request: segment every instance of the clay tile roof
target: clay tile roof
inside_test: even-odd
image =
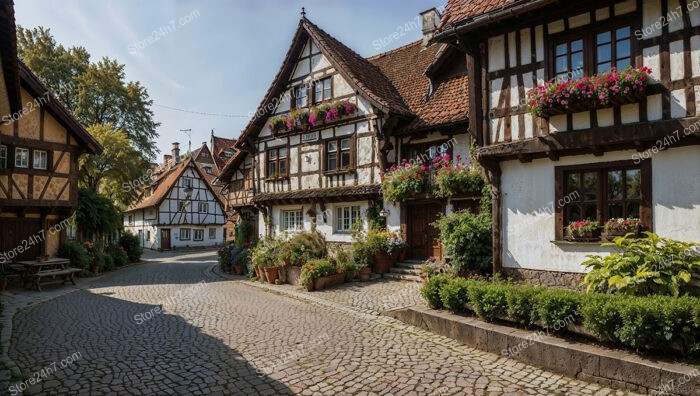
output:
[[[234,147],[236,143],[236,139],[231,139],[214,136],[212,134],[212,143],[211,152],[213,156],[216,163],[218,169],[222,169],[230,158],[225,157],[223,154],[224,151],[229,151],[233,153],[235,152]]]
[[[337,64],[338,68],[346,73],[353,83],[373,100],[384,106],[386,110],[392,111],[401,114],[410,115],[411,111],[397,89],[387,77],[372,63],[355,52],[308,20],[304,19],[303,24],[315,42],[330,59],[331,63]]]
[[[10,0],[0,0],[0,58],[2,69],[2,73],[5,79],[4,83],[10,105],[11,112],[14,113],[21,110],[19,69],[18,65],[17,50],[16,27],[15,23],[13,2]]]
[[[285,192],[273,193],[262,193],[255,196],[252,200],[253,203],[264,202],[268,203],[277,202],[308,202],[309,199],[324,199],[332,202],[334,199],[343,201],[362,200],[366,199],[370,196],[375,196],[379,194],[381,190],[381,185],[362,185],[360,186],[349,186],[315,189],[297,190]]]
[[[424,75],[424,71],[435,61],[436,57],[450,55],[438,45],[432,45],[422,50],[422,41],[418,41],[394,50],[369,58],[394,84],[416,117],[408,124],[398,129],[402,132],[408,132],[458,122],[466,121],[468,116],[468,79],[465,71],[444,81],[434,81],[435,92],[429,96],[430,81],[428,77]]]
[[[527,3],[533,0],[449,0],[437,30],[444,30],[467,19],[471,19],[480,15],[488,13],[513,6],[513,5]]]

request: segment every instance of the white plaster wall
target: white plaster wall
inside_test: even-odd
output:
[[[363,201],[359,202],[352,202],[328,204],[325,207],[325,217],[324,213],[319,206],[315,206],[311,204],[283,205],[273,206],[271,211],[273,220],[273,231],[275,236],[283,236],[281,235],[293,236],[296,232],[286,232],[282,230],[282,211],[302,210],[303,216],[303,231],[311,231],[315,223],[316,230],[324,236],[327,242],[337,242],[352,243],[352,238],[349,233],[337,232],[335,228],[335,215],[337,207],[348,206],[359,206],[364,229],[367,228],[366,212],[369,206],[368,202]],[[313,208],[318,215],[313,216],[309,216],[306,212]],[[261,235],[264,235],[264,221],[261,230]]]
[[[595,245],[572,245],[551,243],[555,239],[554,200],[554,167],[561,166],[635,159],[637,152],[632,150],[607,153],[602,158],[589,155],[566,157],[557,162],[541,159],[525,164],[515,161],[502,162],[503,218],[504,228],[503,267],[573,272],[584,272],[585,268],[581,266],[587,254],[603,254],[612,250]],[[653,229],[662,236],[700,243],[700,146],[689,146],[662,151],[652,156]]]
[[[162,228],[171,228],[171,246],[179,248],[192,247],[206,247],[215,246],[223,242],[224,236],[224,230],[223,226],[216,225],[206,226],[196,226],[180,225],[182,226],[164,227]],[[190,228],[190,240],[180,240],[180,230],[184,228]],[[203,230],[204,238],[202,241],[194,241],[194,230]],[[216,239],[209,239],[209,228],[216,228]]]

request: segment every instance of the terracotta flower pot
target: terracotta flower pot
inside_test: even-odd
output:
[[[100,271],[99,267],[95,266],[91,267],[91,272],[95,275],[99,275]]]
[[[275,280],[277,280],[279,275],[279,269],[276,267],[265,267],[264,269],[264,273],[268,283],[273,284],[275,283]]]
[[[262,281],[264,280],[264,276],[262,268],[258,267],[255,267],[255,272],[258,279]]]
[[[307,291],[312,292],[310,291],[314,291],[314,283],[312,283],[307,285],[306,284]]]
[[[591,231],[582,232],[574,231],[568,232],[568,239],[574,241],[590,241],[599,239],[600,234],[600,230],[595,230]]]
[[[242,266],[237,264],[237,265],[234,266],[234,270],[236,274],[237,275],[241,275],[243,274],[243,270]]]
[[[362,281],[366,281],[370,280],[371,270],[369,267],[364,267],[359,270],[359,279]]]
[[[381,274],[388,273],[390,268],[394,265],[395,261],[394,257],[384,252],[374,253],[374,261],[375,263],[374,268],[374,272]]]

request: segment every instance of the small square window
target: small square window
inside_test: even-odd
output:
[[[282,211],[282,229],[285,231],[299,231],[303,229],[303,215],[301,210],[297,210],[293,211]]]
[[[33,164],[33,168],[36,169],[46,170],[47,168],[47,153],[46,151],[38,150],[34,150]]]
[[[198,212],[201,213],[208,213],[208,203],[199,203],[198,208]]]
[[[191,234],[191,229],[187,228],[183,228],[181,229],[180,230],[180,240],[182,241],[186,240],[190,240]]]
[[[306,107],[308,103],[308,90],[306,86],[307,85],[301,85],[296,88],[294,92],[295,106],[295,108],[299,108]]]
[[[20,168],[28,168],[29,166],[29,150],[24,148],[16,148],[15,151],[15,167]]]
[[[216,237],[217,232],[216,228],[209,228],[209,239],[213,240],[217,238]]]
[[[202,230],[194,230],[193,239],[195,241],[203,241],[204,237],[204,231]]]

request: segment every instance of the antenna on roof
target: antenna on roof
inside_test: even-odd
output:
[[[302,7],[301,13],[301,17],[304,18],[306,17],[306,14],[305,7]]]
[[[180,129],[180,133],[181,132],[185,133],[188,137],[188,154],[191,153],[191,133],[192,129],[191,128],[189,129]]]

